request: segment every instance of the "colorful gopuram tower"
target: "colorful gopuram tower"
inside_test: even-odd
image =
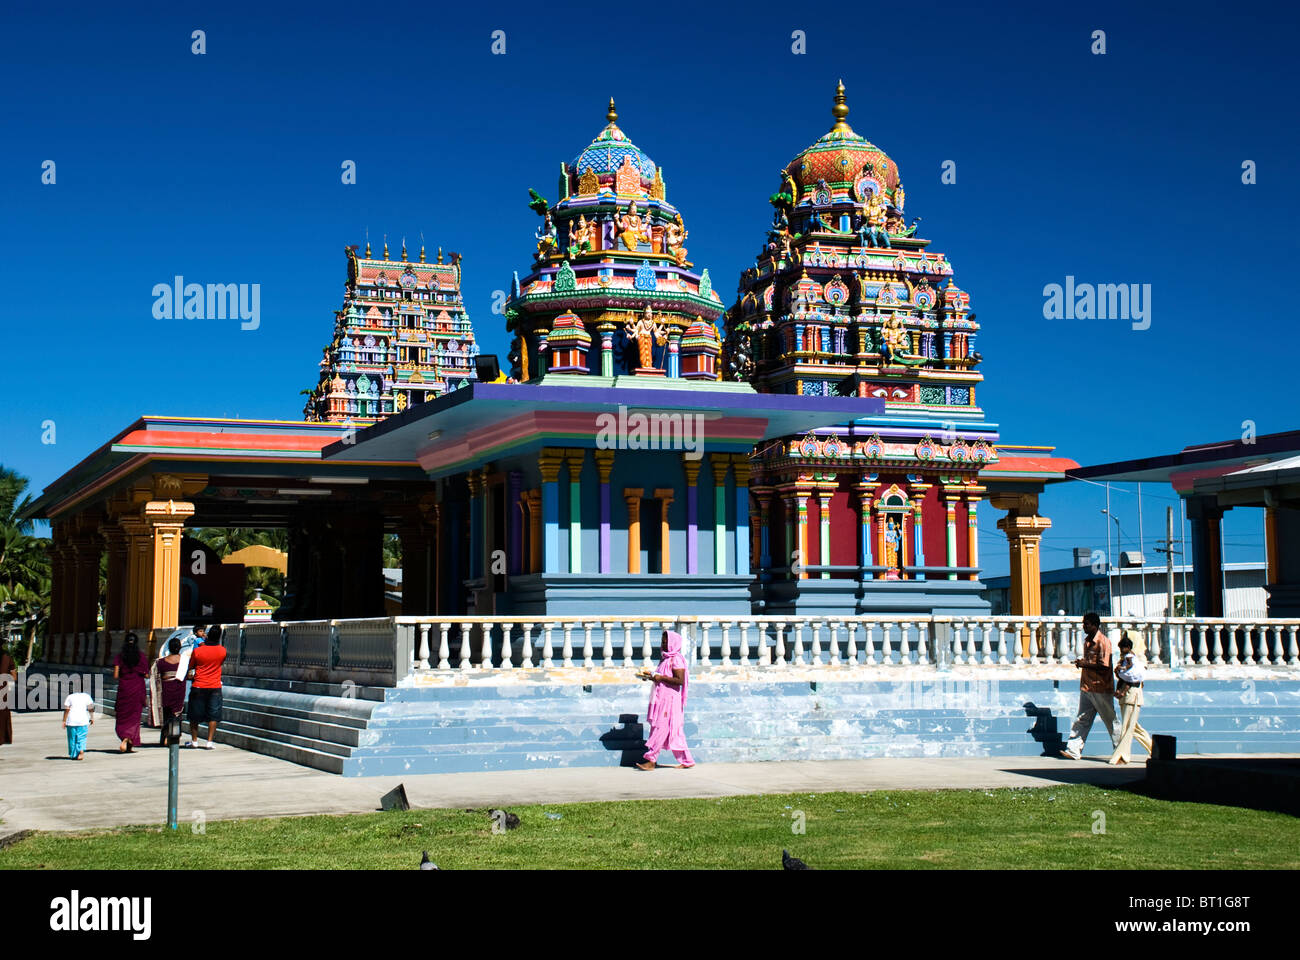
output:
[[[346,247],[348,270],[343,307],[336,312],[333,341],[324,349],[317,386],[309,393],[304,409],[305,421],[372,423],[455,389],[476,378],[475,360],[479,351],[461,293],[459,255],[453,253],[447,263],[439,249],[436,262],[428,263],[422,246],[417,261],[409,261],[404,242],[400,261],[390,259],[386,241],[382,259],[372,258],[369,242],[362,258],[353,247]]]
[[[728,310],[722,367],[726,378],[751,382],[758,391],[820,397],[840,395],[883,399],[886,412],[763,445],[754,454],[755,550],[766,612],[832,609],[848,612],[918,611],[955,612],[979,609],[977,506],[983,496],[980,468],[995,461],[996,425],[986,422],[976,400],[980,356],[974,349],[977,328],[968,295],[954,284],[952,266],[905,222],[905,193],[895,161],[851,128],[842,82],[836,92],[832,128],[781,170],[772,227],[754,266],[742,274],[737,302]]]
[[[532,272],[521,282],[516,274],[505,312],[509,331],[514,335],[510,360],[511,378],[521,381],[535,380],[549,371],[609,377],[628,375],[675,378],[682,375],[683,350],[687,351],[689,376],[695,380],[712,371],[720,345],[714,323],[725,307],[712,288],[707,269],[697,275],[687,259],[687,231],[680,213],[667,200],[662,170],[622,132],[611,98],[606,126],[571,163],[562,163],[555,205],[533,191],[531,207],[541,217]]]

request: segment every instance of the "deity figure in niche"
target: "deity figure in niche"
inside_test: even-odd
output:
[[[865,245],[870,245],[886,247],[891,247],[886,227],[887,217],[887,206],[883,198],[877,192],[869,192],[863,203],[863,223],[859,231]]]
[[[627,321],[623,326],[626,336],[637,341],[641,369],[653,369],[652,349],[654,344],[663,345],[666,341],[667,335],[663,324],[656,321],[648,303],[642,316]]]
[[[685,261],[687,251],[683,244],[688,235],[688,231],[684,227],[680,213],[678,213],[674,222],[667,226],[666,239],[668,250],[672,254],[677,265],[682,266]]]
[[[896,578],[901,567],[901,528],[891,515],[886,521],[885,538],[885,566],[889,568],[887,577]]]
[[[911,354],[911,342],[902,319],[896,315],[891,315],[882,322],[881,329],[882,350],[887,360],[894,362],[900,362],[902,357]]]
[[[630,204],[627,212],[618,218],[619,237],[627,251],[635,251],[641,242],[650,243],[650,238],[645,229],[644,219],[640,216],[635,200]]]
[[[541,260],[548,256],[554,249],[557,243],[557,230],[548,211],[544,217],[543,223],[535,233],[535,237],[537,241],[537,259]]]
[[[575,258],[581,253],[589,252],[592,248],[591,239],[592,228],[595,222],[589,224],[584,215],[580,215],[577,221],[570,221],[569,231],[570,237],[568,252],[571,259]]]

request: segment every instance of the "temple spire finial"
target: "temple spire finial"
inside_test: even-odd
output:
[[[402,261],[407,263],[408,258],[406,242],[406,238],[403,236],[402,243]]]
[[[845,120],[849,113],[849,108],[846,102],[845,89],[841,79],[838,83],[835,98],[835,103],[832,109],[832,114],[835,120],[830,132],[853,132]]]
[[[386,234],[384,234],[383,241],[383,258],[386,262],[389,260],[389,251],[387,242],[386,238]]]
[[[611,97],[609,103],[609,108],[607,114],[607,121],[612,124],[616,122],[618,115],[615,108],[615,102],[613,97]]]

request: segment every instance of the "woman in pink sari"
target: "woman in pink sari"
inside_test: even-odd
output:
[[[639,676],[652,682],[653,687],[647,713],[650,732],[643,762],[635,765],[642,770],[656,769],[658,754],[665,748],[672,751],[682,768],[689,768],[695,765],[684,736],[684,709],[687,699],[688,677],[686,660],[682,653],[683,638],[677,632],[669,631],[663,634],[661,641],[661,660],[654,674],[644,671]]]

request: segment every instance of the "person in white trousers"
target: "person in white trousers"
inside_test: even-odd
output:
[[[1085,742],[1094,720],[1099,714],[1107,729],[1114,747],[1118,745],[1114,728],[1114,690],[1111,666],[1111,642],[1100,629],[1100,617],[1094,612],[1085,613],[1082,621],[1085,637],[1083,656],[1073,662],[1081,669],[1079,710],[1071,728],[1071,735],[1066,747],[1059,755],[1069,760],[1080,760]]]
[[[1119,742],[1108,762],[1113,765],[1128,764],[1131,759],[1132,741],[1136,738],[1139,744],[1150,754],[1152,750],[1152,739],[1137,721],[1143,703],[1144,667],[1142,657],[1134,652],[1132,640],[1124,632],[1118,644],[1120,659],[1115,669],[1117,698],[1121,706],[1122,718]]]

